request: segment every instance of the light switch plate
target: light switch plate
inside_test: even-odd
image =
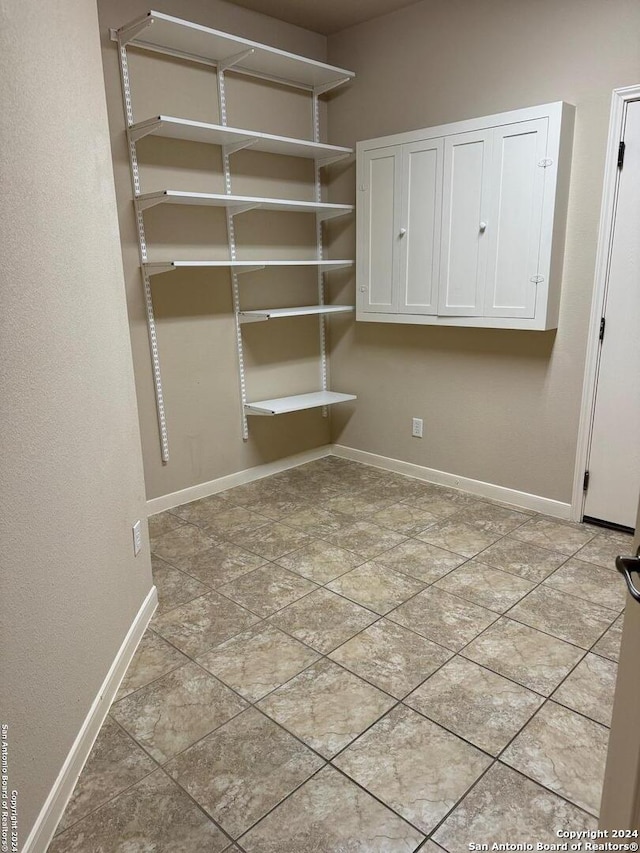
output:
[[[134,556],[137,556],[140,552],[142,548],[142,534],[141,519],[135,522],[132,528],[133,534],[133,540]]]

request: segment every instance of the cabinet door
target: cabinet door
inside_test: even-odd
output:
[[[486,233],[488,252],[484,316],[523,318],[535,317],[537,285],[533,280],[538,274],[538,269],[545,176],[544,159],[546,154],[548,119],[544,118],[494,128],[494,135],[491,173],[492,197]]]
[[[421,314],[436,314],[440,250],[443,161],[443,139],[433,139],[403,145],[403,188],[402,221],[400,231],[400,261],[398,310],[402,313]]]
[[[442,214],[442,247],[438,313],[445,316],[480,316],[483,312],[487,251],[485,225],[489,211],[489,201],[492,131],[488,130],[458,134],[446,137],[444,147],[444,180]]]
[[[397,312],[401,199],[401,145],[367,151],[363,154],[359,182],[363,194],[360,220],[361,224],[359,270],[358,295],[360,309],[367,312]]]

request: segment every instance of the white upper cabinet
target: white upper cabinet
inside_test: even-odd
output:
[[[398,271],[401,210],[400,201],[402,178],[402,150],[399,145],[365,152],[362,158],[360,182],[366,202],[361,216],[358,221],[359,244],[366,248],[360,259],[363,269],[360,277],[362,302],[367,312],[395,312],[398,306]]]
[[[487,277],[484,292],[484,316],[534,319],[538,284],[535,280],[539,274],[539,256],[546,170],[540,163],[544,161],[547,148],[548,119],[540,119],[496,128],[493,132],[493,149],[490,181],[492,194],[483,237],[488,247]]]
[[[481,316],[483,312],[483,301],[487,262],[486,222],[490,208],[490,175],[492,136],[491,131],[478,131],[449,136],[444,139],[445,159],[442,216],[441,266],[438,314],[453,316]]]
[[[357,152],[358,174],[357,319],[370,321],[545,330],[557,326],[572,141],[574,108],[561,102],[358,143]]]
[[[440,255],[440,247],[443,158],[443,143],[440,138],[402,145],[402,178],[401,209],[399,294],[398,311],[405,313],[436,314]]]

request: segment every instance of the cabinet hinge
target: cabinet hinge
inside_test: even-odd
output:
[[[535,275],[530,278],[530,281],[534,283],[540,283],[544,281],[544,276],[539,275]]]
[[[590,472],[588,470],[584,472],[583,485],[583,491],[587,491],[588,489],[590,476]]]
[[[599,335],[599,341],[603,341],[605,330],[605,317],[602,317],[600,322]]]
[[[622,169],[624,160],[626,146],[624,141],[620,141],[619,145],[618,154],[617,165],[618,169]]]
[[[553,165],[553,160],[548,158],[546,158],[539,161],[538,164],[539,167],[544,168],[551,167],[549,166]]]

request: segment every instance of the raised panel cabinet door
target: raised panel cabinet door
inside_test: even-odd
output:
[[[363,152],[360,175],[358,181],[362,195],[359,201],[361,208],[360,224],[361,230],[358,244],[362,254],[359,258],[358,303],[361,310],[367,312],[389,312],[397,310],[400,226],[401,198],[401,175],[402,151],[401,146],[393,146]]]
[[[483,315],[487,249],[485,227],[490,207],[490,185],[492,130],[489,129],[447,136],[444,145],[444,172],[442,218],[442,230],[438,314],[445,316],[479,316]]]
[[[538,288],[546,293],[547,282],[537,282],[545,182],[548,121],[544,118],[494,128],[491,208],[487,221],[486,233],[488,252],[484,315],[491,317],[534,318]]]
[[[402,313],[421,314],[436,314],[440,251],[444,140],[440,138],[403,145],[403,190],[402,219],[400,231],[400,262],[398,310]]]

